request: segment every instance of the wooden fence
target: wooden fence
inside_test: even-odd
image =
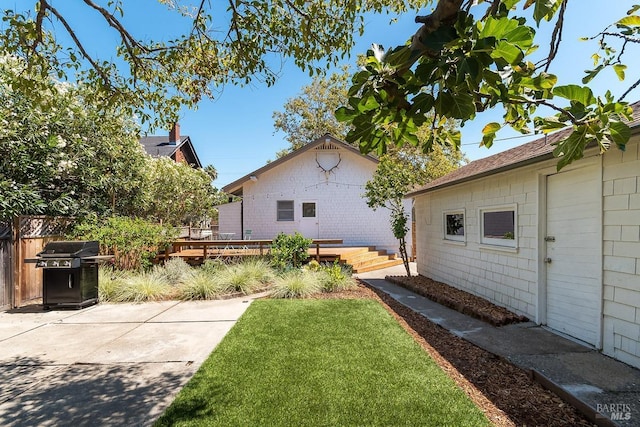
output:
[[[35,268],[35,264],[31,263],[27,264],[23,261],[28,258],[33,258],[49,241],[61,239],[73,220],[69,218],[34,216],[22,216],[15,219],[12,224],[0,226],[0,263],[2,267],[0,271],[0,308],[19,307],[29,302],[42,298],[42,270]]]

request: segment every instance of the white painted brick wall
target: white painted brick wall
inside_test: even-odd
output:
[[[342,239],[345,245],[374,246],[394,253],[398,253],[398,243],[391,231],[389,212],[386,208],[374,211],[368,207],[364,198],[364,184],[371,178],[376,167],[375,163],[348,150],[340,149],[341,160],[337,168],[327,175],[318,166],[316,159],[316,151],[312,149],[304,152],[279,166],[260,175],[256,181],[248,181],[243,187],[244,219],[244,229],[252,229],[252,239],[272,239],[280,232],[291,234],[297,231],[302,231],[301,220],[302,202],[316,202],[318,222],[318,238]],[[294,200],[294,221],[277,221],[277,204],[279,200]],[[407,200],[404,207],[410,215],[411,201]],[[407,246],[411,248],[411,235],[410,231],[407,235]]]
[[[436,191],[416,198],[417,233],[418,273],[484,297],[493,302],[532,319],[536,318],[537,272],[538,176],[534,168],[496,175],[457,186]],[[479,208],[517,204],[517,228],[518,252],[480,247]],[[465,209],[465,244],[444,240],[444,211]]]
[[[624,153],[614,148],[604,155],[603,185],[604,203],[604,275],[604,329],[603,352],[634,366],[640,367],[640,188],[638,184],[640,180],[640,147],[639,138],[635,137],[628,145]]]

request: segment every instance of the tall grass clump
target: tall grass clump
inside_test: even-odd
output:
[[[319,278],[319,274],[311,271],[295,271],[293,270],[275,280],[271,294],[271,298],[307,298],[322,291],[322,284]]]
[[[183,300],[202,300],[215,299],[229,292],[229,288],[219,273],[220,272],[212,272],[205,269],[196,269],[191,275],[188,281],[183,282],[178,291],[179,298]]]
[[[108,302],[116,300],[124,285],[125,280],[129,275],[126,271],[115,269],[112,267],[105,266],[100,268],[98,272],[99,278],[98,299],[102,302]]]
[[[163,266],[155,266],[154,269],[160,276],[164,277],[168,284],[173,285],[181,284],[181,283],[190,281],[194,270],[191,266],[182,259],[178,257],[175,257],[165,262]]]
[[[270,266],[266,262],[252,261],[247,261],[242,263],[231,265],[225,270],[221,271],[221,278],[233,291],[238,292],[244,295],[248,295],[264,288],[274,275]]]
[[[115,296],[114,301],[121,302],[140,302],[164,300],[173,297],[174,288],[168,282],[165,277],[156,270],[149,270],[151,271],[142,272],[126,277],[123,281],[123,285],[120,290]]]

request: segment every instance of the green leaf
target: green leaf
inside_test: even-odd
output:
[[[561,0],[535,0],[534,15],[533,13],[534,18],[538,24],[543,19],[550,21],[553,16],[560,6],[562,2]]]
[[[525,77],[520,80],[520,86],[525,87],[536,90],[547,90],[553,88],[557,82],[557,76],[552,74],[543,73],[533,78]]]
[[[631,131],[628,125],[622,122],[618,121],[609,121],[609,133],[612,139],[618,147],[625,146],[629,140],[631,135]]]
[[[347,122],[352,120],[356,115],[356,111],[350,109],[346,107],[342,106],[337,109],[334,114],[337,120],[341,122]]]
[[[501,125],[499,123],[495,122],[491,122],[484,126],[482,130],[483,135],[491,134],[492,133],[494,134],[501,129]]]
[[[620,81],[623,81],[625,78],[625,71],[627,67],[626,65],[620,64],[615,64],[613,67],[614,70]]]
[[[507,63],[513,65],[519,63],[523,59],[524,55],[521,49],[511,43],[504,41],[499,41],[496,47],[491,53],[491,57],[495,59],[503,58]]]
[[[616,22],[617,25],[628,26],[640,26],[640,16],[636,15],[632,15],[623,18]]]
[[[553,94],[560,97],[582,104],[583,106],[587,106],[595,103],[596,101],[590,88],[582,86],[574,85],[566,85],[564,86],[558,86],[553,89]]]
[[[435,104],[436,110],[442,115],[448,118],[463,119],[468,119],[473,117],[476,111],[474,101],[472,96],[466,93],[459,93],[453,94],[448,91],[444,91],[439,94]]]
[[[359,111],[361,112],[365,112],[373,110],[378,108],[380,105],[377,101],[374,96],[370,95],[369,96],[363,97],[360,101],[357,106]]]
[[[587,137],[587,126],[580,126],[572,132],[569,137],[556,143],[556,147],[553,151],[554,156],[561,157],[557,165],[557,170],[559,171],[563,168],[571,163],[575,160],[582,158],[584,150],[589,141]]]

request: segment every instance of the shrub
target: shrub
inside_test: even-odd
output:
[[[192,274],[188,281],[184,282],[179,288],[179,298],[185,300],[200,300],[215,299],[230,291],[224,282],[220,280],[220,277],[213,274],[209,271],[205,269],[199,269]]]
[[[328,292],[334,292],[353,289],[357,287],[357,282],[353,279],[350,267],[345,267],[336,261],[330,265],[325,265],[320,267],[320,283],[321,281],[323,291]]]
[[[105,254],[113,254],[115,258],[115,266],[120,269],[133,269],[148,268],[159,250],[163,250],[178,234],[174,228],[153,223],[138,218],[118,217],[110,217],[104,220],[92,219],[76,226],[69,237],[86,240],[96,240],[100,242],[100,253]]]
[[[289,268],[299,268],[305,260],[309,258],[308,249],[313,240],[306,238],[297,232],[293,235],[289,235],[282,233],[278,234],[274,240],[271,249],[272,262],[275,267],[281,270],[285,270]]]
[[[306,271],[298,271],[292,270],[276,280],[271,293],[271,298],[306,298],[318,293],[323,289],[317,273]]]

